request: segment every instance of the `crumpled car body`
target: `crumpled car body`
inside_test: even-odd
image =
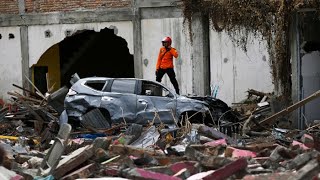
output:
[[[160,83],[148,80],[133,78],[114,78],[92,77],[78,80],[69,90],[64,103],[67,114],[69,119],[80,120],[83,115],[94,109],[99,109],[109,123],[119,123],[123,122],[130,123],[145,124],[149,122],[171,124],[176,124],[179,119],[186,115],[190,117],[194,114],[199,117],[207,116],[209,111],[208,104],[205,102],[179,95],[174,92]]]

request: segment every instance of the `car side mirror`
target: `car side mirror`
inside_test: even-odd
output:
[[[168,93],[166,96],[167,97],[172,98],[176,97],[171,93]]]

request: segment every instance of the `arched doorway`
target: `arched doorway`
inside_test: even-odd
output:
[[[50,48],[42,55],[37,64],[33,65],[33,79],[35,84],[43,93],[50,89],[54,91],[65,85],[69,86],[69,82],[70,78],[74,73],[78,73],[81,78],[93,76],[112,77],[134,77],[134,66],[133,55],[130,54],[126,40],[118,36],[114,33],[114,29],[105,28],[98,32],[91,30],[86,30],[78,31],[72,35],[66,38],[58,44],[54,45]]]

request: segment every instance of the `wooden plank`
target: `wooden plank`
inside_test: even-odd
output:
[[[314,93],[306,98],[300,101],[277,113],[267,118],[260,122],[260,125],[271,124],[273,124],[277,119],[278,118],[282,116],[286,115],[300,107],[317,98],[320,97],[320,90],[319,90]]]
[[[80,165],[93,156],[93,145],[83,147],[78,149],[60,161],[56,169],[54,170],[53,175],[56,178],[54,179],[59,179],[72,170]]]

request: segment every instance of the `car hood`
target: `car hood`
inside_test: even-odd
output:
[[[191,111],[196,111],[205,112],[209,111],[208,104],[206,102],[194,99],[189,98],[185,96],[178,96],[177,99],[177,108],[178,112]]]

